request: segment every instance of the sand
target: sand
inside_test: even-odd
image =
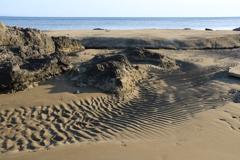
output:
[[[65,36],[79,40],[87,49],[114,49],[118,48],[121,49],[137,47],[142,47],[152,49],[172,49],[176,50],[181,49],[187,50],[194,49],[213,49],[240,48],[240,44],[239,40],[240,36],[239,32],[233,31],[225,31],[221,30],[217,31],[190,30],[170,29],[140,29],[138,30],[89,30],[51,31],[46,31],[44,32],[50,36]]]
[[[211,38],[224,36],[240,34],[240,33],[236,31],[226,30],[207,31],[201,30],[192,30],[172,29],[138,29],[134,30],[48,30],[44,31],[44,33],[50,36],[67,36],[73,38],[78,39],[86,37],[103,37],[124,38],[132,38],[136,39],[141,38],[147,38],[151,39],[160,38],[165,38],[170,40],[177,39],[190,39]]]
[[[164,70],[150,63],[142,63],[138,65],[147,69],[149,77],[138,85],[140,95],[124,101],[115,98],[94,88],[87,87],[77,88],[70,82],[58,80],[50,80],[31,90],[6,95],[0,94],[0,152],[0,159],[7,160],[18,160],[33,159],[40,160],[57,159],[61,160],[74,159],[104,160],[109,159],[136,159],[141,160],[150,159],[154,160],[197,159],[215,159],[222,160],[229,159],[236,160],[240,158],[240,104],[235,102],[239,99],[240,79],[228,76],[228,70],[232,67],[239,65],[240,61],[240,49],[216,50],[167,50],[159,49],[151,51],[158,52],[176,60],[180,64],[180,68]],[[96,54],[108,54],[121,52],[120,49],[109,50],[101,49],[88,49],[71,55],[75,65],[88,60]],[[184,37],[185,30],[176,34],[169,35],[178,38]],[[54,31],[57,35],[66,34],[65,31]],[[195,31],[195,37],[202,35]],[[216,36],[224,36],[221,34],[215,32]],[[90,33],[95,34],[95,31],[88,31]],[[76,93],[77,89],[81,92]],[[110,35],[111,31],[106,33]]]

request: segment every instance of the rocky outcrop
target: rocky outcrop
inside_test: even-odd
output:
[[[111,93],[119,95],[123,95],[127,93],[129,93],[134,90],[136,83],[144,77],[145,73],[141,71],[136,67],[136,68],[131,65],[126,56],[121,55],[117,55],[108,57],[106,57],[103,55],[96,55],[93,59],[80,66],[79,71],[78,70],[79,75],[73,78],[77,83],[80,86],[90,86],[98,88],[109,93]]]
[[[175,60],[170,59],[165,56],[162,55],[158,53],[152,52],[143,48],[130,48],[132,49],[127,49],[123,51],[130,60],[140,61],[144,61],[157,62],[160,67],[165,68],[174,68],[178,67],[178,66]]]
[[[46,80],[62,73],[70,69],[71,67],[71,63],[63,52],[56,52],[52,54],[48,55],[44,54],[43,50],[36,46],[31,47],[25,46],[21,47],[13,47],[6,49],[0,50],[0,90],[8,92],[14,92],[31,88],[37,86],[39,82],[42,82]],[[28,54],[32,52],[36,54],[33,56]]]
[[[72,40],[65,36],[61,36],[59,37],[52,37],[53,40],[55,44],[55,50],[58,51],[62,51],[68,53],[78,51],[84,50],[85,48],[86,47],[82,46],[80,42],[76,40]]]
[[[16,27],[12,27],[6,26],[2,23],[0,23],[0,91],[13,92],[28,89],[38,85],[38,83],[46,80],[62,73],[72,68],[71,62],[68,60],[67,53],[84,49],[84,48],[79,42],[75,40],[71,40],[66,37],[57,37],[53,38],[53,39],[40,31],[36,29]]]
[[[79,39],[82,45],[89,49],[123,49],[128,48],[143,47],[149,49],[171,49],[176,50],[180,49],[184,50],[205,49],[225,49],[240,48],[240,35],[227,35],[229,36],[217,37],[210,38],[188,39],[177,39],[155,38],[129,38],[107,37],[86,37]]]
[[[0,46],[30,46],[37,45],[43,49],[44,49],[46,53],[51,53],[55,52],[55,46],[53,40],[45,34],[40,31],[40,30],[28,28],[14,27],[5,26],[2,22],[0,25]]]

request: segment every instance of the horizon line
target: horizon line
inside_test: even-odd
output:
[[[196,16],[192,17],[188,16],[179,16],[173,17],[175,16],[170,16],[154,17],[139,17],[141,16],[137,17],[135,16],[129,17],[131,16],[126,17],[116,16],[115,17],[111,16],[112,17],[102,16],[98,17],[92,16],[84,16],[80,17],[72,16],[58,16],[60,17],[56,16],[8,16],[0,15],[0,17],[17,17],[28,18],[26,17],[33,18],[240,18],[240,16]]]

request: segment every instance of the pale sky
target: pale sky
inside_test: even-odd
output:
[[[26,16],[49,17],[240,17],[240,0],[173,0],[0,0],[0,16]]]

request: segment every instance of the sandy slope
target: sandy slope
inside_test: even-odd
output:
[[[16,160],[31,159],[43,160],[54,159],[142,159],[164,160],[169,159],[240,159],[240,146],[240,105],[232,101],[239,98],[237,90],[240,90],[240,80],[227,75],[228,68],[240,64],[240,49],[234,50],[212,50],[188,51],[154,50],[176,60],[180,65],[179,69],[164,70],[150,63],[142,63],[137,65],[148,70],[148,78],[138,85],[139,96],[132,95],[130,101],[123,101],[103,93],[96,89],[90,88],[76,88],[72,83],[63,81],[48,81],[39,86],[28,91],[7,95],[0,95],[0,143],[1,149],[0,159],[12,159]],[[94,55],[100,53],[108,54],[121,52],[121,50],[85,50],[71,56],[75,64],[86,61]],[[74,94],[78,89],[81,93]]]

